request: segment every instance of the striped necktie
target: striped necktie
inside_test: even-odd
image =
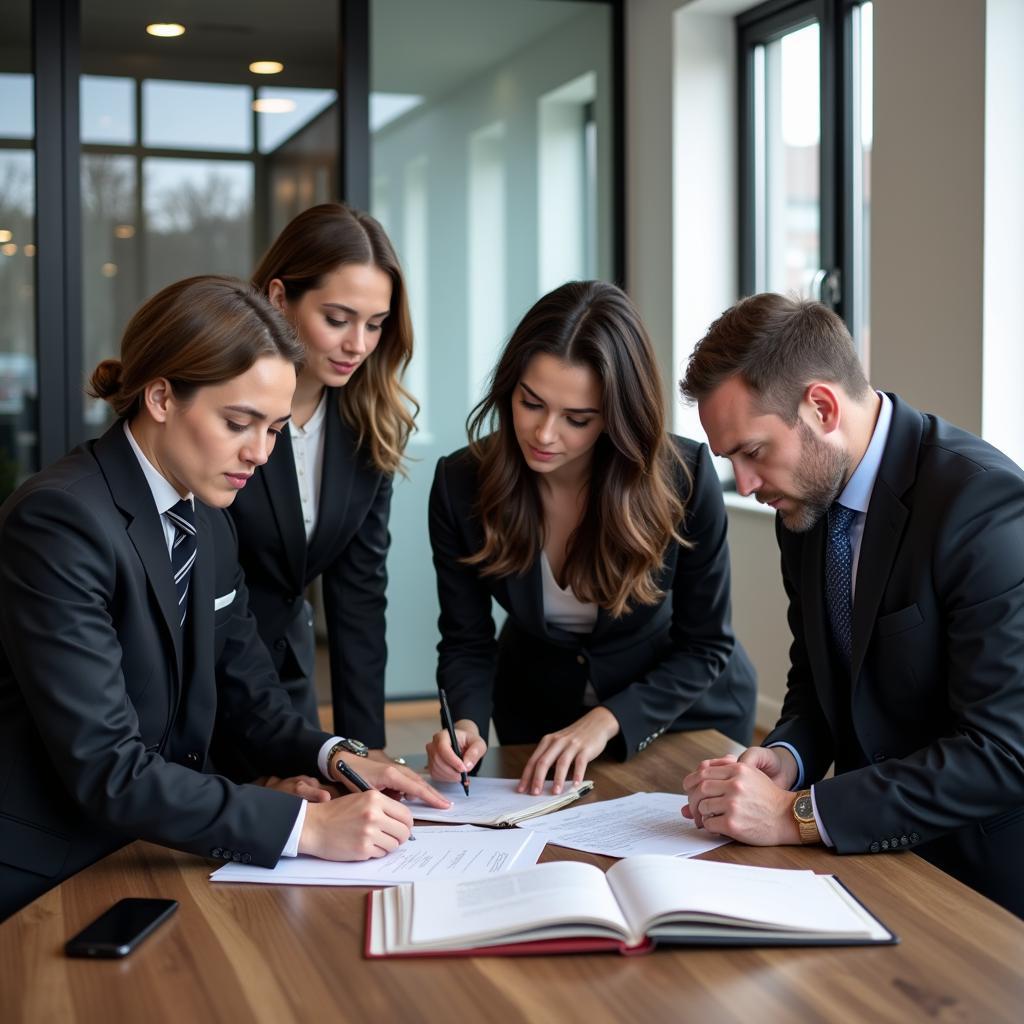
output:
[[[182,500],[164,513],[176,529],[171,551],[171,564],[176,589],[180,620],[179,626],[183,627],[187,616],[190,573],[197,554],[196,529],[194,519],[194,512],[191,502],[187,500]]]

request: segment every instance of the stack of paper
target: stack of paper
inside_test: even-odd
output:
[[[507,827],[563,807],[575,801],[593,788],[593,782],[585,781],[577,785],[567,784],[562,793],[557,795],[551,792],[551,784],[546,782],[547,792],[537,795],[516,792],[519,779],[501,779],[478,777],[471,779],[469,797],[464,792],[460,783],[433,783],[434,787],[453,804],[444,810],[431,807],[417,800],[407,801],[415,820],[438,822],[464,823],[496,827]]]
[[[211,881],[275,884],[349,886],[385,886],[437,878],[469,880],[503,873],[535,864],[546,842],[529,830],[498,831],[470,826],[416,827],[414,841],[408,842],[384,857],[362,862],[333,862],[310,857],[281,858],[273,869],[233,863],[227,864],[211,874]]]
[[[709,851],[731,841],[696,827],[692,821],[682,817],[681,808],[687,800],[683,795],[667,793],[635,793],[626,797],[574,807],[531,822],[530,828],[544,837],[549,843],[581,851],[615,857],[649,854],[690,857]]]

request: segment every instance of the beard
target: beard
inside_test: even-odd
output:
[[[798,421],[797,427],[801,442],[800,458],[794,473],[794,495],[788,496],[796,505],[791,511],[778,510],[783,526],[792,533],[803,533],[812,529],[836,499],[841,490],[849,469],[851,460],[849,454],[844,450],[825,443],[802,421]]]

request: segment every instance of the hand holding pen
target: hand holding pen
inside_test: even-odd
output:
[[[436,732],[426,746],[429,773],[433,780],[447,782],[459,780],[463,773],[468,773],[486,755],[487,743],[481,738],[477,725],[470,718],[453,721],[446,694],[442,702],[442,728]],[[447,721],[444,716],[447,709]]]
[[[442,716],[442,721],[448,733],[453,751],[458,759],[462,762],[462,751],[457,736],[444,688],[439,688]],[[467,797],[469,796],[469,788],[468,775],[464,768],[460,773],[461,784]]]

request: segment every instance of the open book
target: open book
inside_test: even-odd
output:
[[[562,793],[557,795],[551,793],[551,782],[545,782],[546,792],[536,795],[515,791],[520,779],[499,779],[484,777],[472,778],[470,786],[470,796],[466,796],[459,782],[433,782],[433,786],[451,801],[451,807],[444,809],[434,808],[416,799],[407,801],[407,805],[417,821],[460,823],[494,827],[512,827],[520,822],[565,807],[593,789],[593,781],[585,781],[577,785],[567,783]]]
[[[468,881],[431,880],[374,892],[369,897],[366,942],[367,957],[551,953],[614,949],[624,953],[645,952],[657,943],[699,945],[830,945],[889,943],[899,941],[832,876],[809,871],[762,868],[646,854],[621,860],[605,873],[593,865],[574,862],[550,862],[498,877]]]

